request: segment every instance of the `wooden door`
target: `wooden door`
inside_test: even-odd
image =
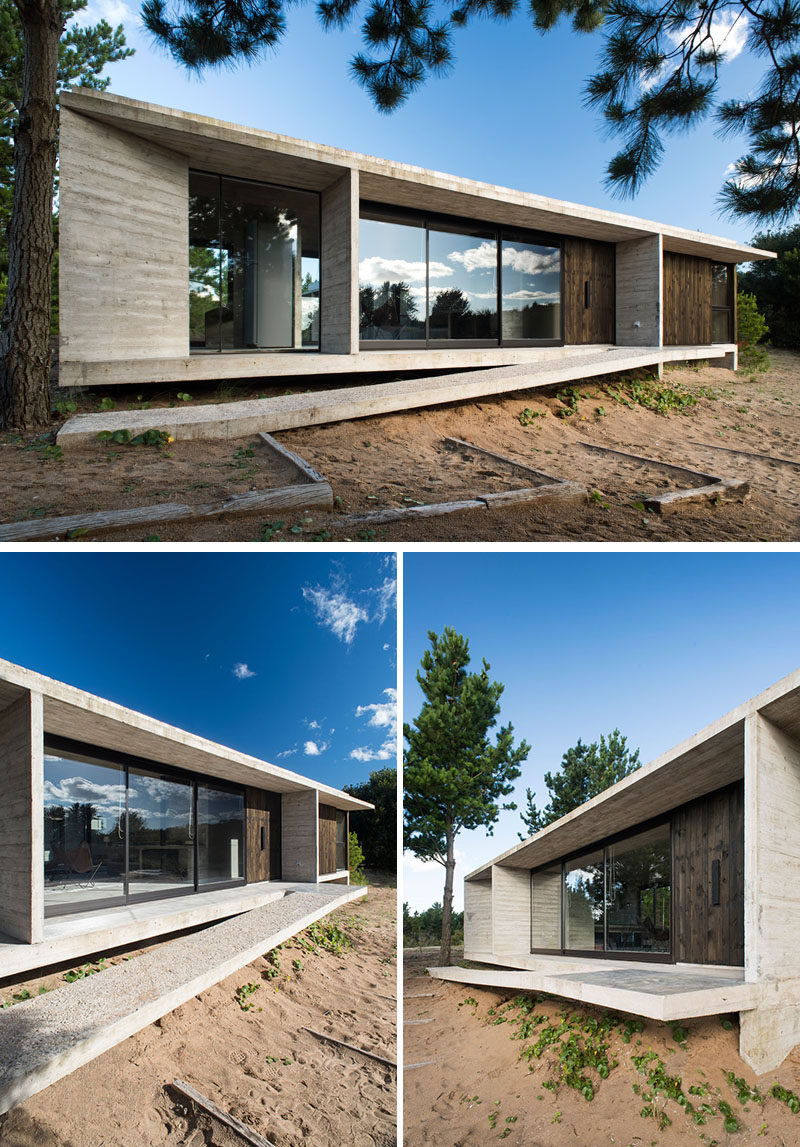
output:
[[[615,250],[613,244],[567,236],[564,240],[563,261],[564,336],[566,345],[597,344],[613,344],[615,340]]]
[[[711,303],[712,263],[708,259],[665,251],[663,270],[663,345],[706,345],[712,342],[712,307]]]
[[[281,879],[281,801],[280,794],[254,788],[247,788],[247,883]]]

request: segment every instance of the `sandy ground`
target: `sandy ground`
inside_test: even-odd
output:
[[[280,1147],[299,1147],[303,1144],[364,1147],[389,1147],[396,1142],[396,1070],[321,1042],[300,1028],[308,1026],[396,1061],[396,889],[372,884],[367,897],[338,909],[321,923],[335,922],[352,940],[352,946],[340,955],[321,950],[308,953],[293,941],[277,951],[280,975],[270,978],[271,963],[264,956],[0,1118],[0,1145],[11,1147],[241,1147],[242,1140],[210,1117],[196,1112],[168,1086],[178,1077]],[[233,994],[245,983],[259,986],[248,998],[253,1009],[242,1011]],[[19,990],[19,986],[0,989],[2,1000]]]
[[[198,523],[174,523],[99,534],[96,540],[231,541],[590,541],[786,541],[800,538],[800,465],[790,465],[800,459],[800,354],[776,350],[769,372],[752,374],[693,364],[666,369],[664,383],[695,397],[696,405],[664,415],[628,400],[615,379],[584,380],[576,385],[579,397],[570,405],[561,387],[530,390],[472,402],[278,433],[276,437],[308,460],[330,481],[336,498],[334,513],[309,512],[211,519]],[[211,501],[211,495],[265,487],[279,478],[254,471],[253,459],[235,454],[250,442],[174,444],[167,452],[141,447],[84,451],[53,460],[44,449],[24,449],[32,442],[8,436],[0,448],[0,473],[14,500],[3,519],[70,512],[188,498]],[[579,481],[595,494],[582,506],[529,505],[464,512],[394,524],[351,523],[348,517],[382,509],[464,499],[529,484],[509,467],[447,448],[442,439],[449,436],[472,442],[559,478]],[[644,497],[676,488],[678,481],[658,468],[590,451],[585,441],[689,467],[711,475],[749,480],[753,492],[748,500],[689,506],[665,518],[641,509]],[[768,459],[753,458],[736,451],[766,454]],[[526,426],[519,416],[528,410]]]
[[[404,1072],[404,1140],[406,1147],[475,1147],[506,1138],[511,1147],[607,1147],[671,1147],[689,1144],[705,1147],[762,1144],[766,1147],[794,1147],[800,1140],[800,1114],[793,1114],[782,1101],[767,1095],[763,1103],[741,1102],[726,1078],[728,1071],[766,1094],[775,1081],[796,1093],[800,1092],[800,1050],[795,1050],[777,1071],[757,1078],[738,1056],[738,1025],[734,1016],[724,1018],[730,1029],[723,1028],[720,1017],[685,1021],[685,1047],[674,1039],[672,1026],[647,1020],[627,1044],[615,1030],[608,1055],[619,1062],[603,1080],[592,1067],[585,1070],[596,1089],[592,1101],[560,1082],[554,1092],[542,1084],[560,1078],[557,1056],[552,1049],[527,1061],[520,1054],[537,1039],[518,1040],[514,1013],[500,1010],[515,993],[429,979],[423,969],[436,959],[430,955],[406,955],[404,973],[404,1062],[426,1064]],[[657,1095],[657,1109],[671,1121],[660,1130],[653,1114],[642,1114],[647,1101],[647,1078],[638,1071],[632,1057],[645,1055],[654,1051],[671,1077],[678,1077],[695,1113],[688,1113],[676,1100]],[[587,1018],[601,1016],[600,1010],[551,998],[540,1000],[534,1012],[558,1023],[563,1008]],[[740,1128],[736,1132],[726,1132],[718,1103],[728,1103]],[[703,1102],[715,1109],[704,1125],[693,1122]],[[708,1089],[702,1097],[688,1092],[691,1086]],[[433,998],[408,998],[433,992]]]

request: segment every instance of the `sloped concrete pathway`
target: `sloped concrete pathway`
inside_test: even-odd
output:
[[[367,894],[365,887],[328,886],[314,891],[290,893],[268,904],[166,944],[133,959],[39,997],[18,1004],[0,1014],[0,1113],[5,1112],[171,1011],[345,903]]]

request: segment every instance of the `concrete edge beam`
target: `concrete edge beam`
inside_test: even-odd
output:
[[[276,947],[342,905],[366,895],[368,889],[364,887],[349,887],[341,896],[327,902],[315,911],[308,913],[275,933],[242,950],[179,987],[169,992],[101,1031],[78,1042],[71,1048],[54,1056],[36,1068],[0,1086],[0,1114],[4,1113],[149,1025],[240,969],[259,956]]]

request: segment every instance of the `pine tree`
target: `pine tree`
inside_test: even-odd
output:
[[[58,133],[57,90],[71,82],[102,89],[109,83],[99,78],[105,65],[129,56],[121,26],[114,30],[104,20],[90,28],[74,28],[64,35],[68,21],[87,5],[85,0],[0,0],[0,226],[8,241],[7,254],[0,249],[0,273],[7,268],[6,294],[0,321],[0,427],[31,428],[48,422],[49,342],[53,222],[52,209]]]
[[[501,809],[516,809],[514,803],[498,804],[499,799],[508,796],[531,747],[524,741],[514,748],[512,724],[500,727],[493,743],[488,734],[497,722],[503,685],[489,679],[489,665],[484,659],[481,672],[468,672],[470,657],[468,640],[447,626],[441,636],[429,631],[430,649],[425,651],[416,677],[426,699],[413,724],[403,726],[408,747],[404,755],[404,846],[421,859],[438,861],[445,869],[440,961],[445,966],[451,959],[451,926],[456,837],[461,830],[485,827],[490,836]]]
[[[544,810],[539,811],[534,801],[535,795],[529,787],[526,791],[526,809],[519,814],[527,830],[526,835],[518,834],[521,840],[539,831],[587,801],[640,767],[639,750],[631,752],[627,747],[627,738],[614,729],[607,738],[602,734],[600,740],[587,745],[580,740],[563,754],[560,771],[555,773],[547,772],[544,779],[550,795],[549,803]]]

